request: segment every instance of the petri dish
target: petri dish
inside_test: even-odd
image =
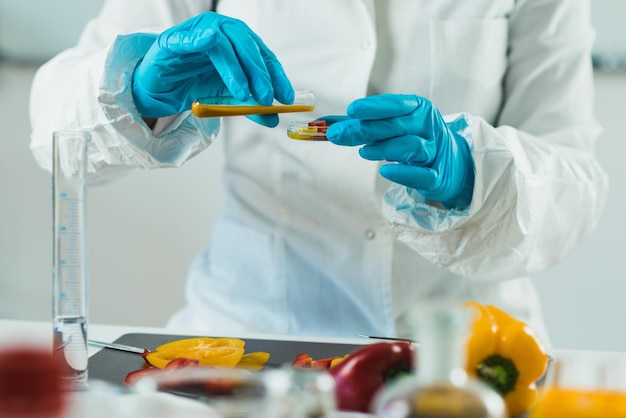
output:
[[[287,131],[287,136],[292,139],[299,140],[307,140],[326,141],[326,131],[328,127],[325,120],[317,120],[313,121],[295,121],[288,124]]]
[[[311,91],[296,91],[293,104],[283,104],[275,100],[272,104],[268,106],[259,104],[251,98],[246,101],[238,100],[231,96],[224,96],[200,98],[195,100],[191,105],[192,112],[195,116],[201,118],[250,115],[269,114],[300,112],[310,112],[314,110],[315,106],[315,94]]]
[[[333,418],[336,412],[335,381],[328,373],[320,370],[292,369],[289,365],[281,368],[269,369],[253,372],[247,370],[205,367],[183,367],[172,369],[161,369],[141,377],[130,385],[131,393],[149,395],[159,392],[173,394],[192,400],[211,409],[214,413],[209,416],[208,411],[186,411],[170,416],[157,415],[163,408],[155,409],[150,417],[167,418],[182,416],[197,418],[217,417],[230,418],[256,418],[279,417],[302,418]]]

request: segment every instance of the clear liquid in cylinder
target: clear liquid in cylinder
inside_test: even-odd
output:
[[[54,329],[53,342],[54,354],[61,362],[68,389],[73,390],[79,390],[87,388],[87,383],[88,371],[87,322],[84,317],[62,317],[54,319]]]

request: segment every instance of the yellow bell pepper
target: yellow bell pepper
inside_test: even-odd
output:
[[[491,305],[483,305],[477,302],[469,302],[465,305],[474,310],[475,315],[467,341],[467,357],[466,370],[469,376],[477,378],[490,386],[502,396],[507,408],[510,417],[516,417],[530,410],[537,402],[538,392],[536,381],[541,378],[547,369],[549,357],[542,343],[530,328],[526,324],[500,309]]]
[[[145,353],[143,356],[146,361],[153,366],[159,368],[164,368],[173,360],[179,358],[184,358],[197,360],[199,366],[220,367],[228,368],[239,367],[251,370],[257,370],[263,367],[269,358],[269,353],[261,352],[250,353],[244,355],[244,341],[236,338],[216,338],[200,337],[173,341],[159,346],[153,351]]]

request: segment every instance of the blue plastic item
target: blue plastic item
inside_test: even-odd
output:
[[[192,103],[196,98],[211,96],[232,96],[239,100],[246,100],[251,97],[262,105],[271,105],[275,97],[280,103],[290,104],[294,98],[294,93],[290,82],[276,57],[256,34],[242,21],[210,12],[206,12],[168,29],[158,36],[134,72],[132,92],[136,107],[141,115],[147,119],[173,115],[190,109]],[[250,118],[264,125],[275,126],[278,122],[277,115],[255,115]]]
[[[364,159],[394,162],[380,167],[380,174],[391,181],[416,189],[427,199],[442,203],[448,208],[466,208],[471,201],[474,182],[474,162],[467,141],[460,135],[451,131],[438,110],[428,99],[414,95],[383,94],[359,99],[351,103],[347,110],[347,119],[338,121],[329,126],[326,133],[327,139],[336,144],[348,146],[365,145],[358,151]]]

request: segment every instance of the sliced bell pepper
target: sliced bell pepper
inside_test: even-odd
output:
[[[227,346],[232,347],[244,348],[246,342],[237,338],[221,338],[199,337],[194,338],[182,339],[169,342],[161,345],[156,348],[155,351],[162,351],[172,349],[201,349],[211,347]]]
[[[305,353],[301,353],[297,355],[295,359],[292,363],[292,367],[295,368],[311,368],[312,358],[311,356]]]
[[[477,378],[490,386],[502,396],[508,410],[509,416],[516,417],[530,410],[537,403],[538,392],[536,383],[544,374],[548,366],[549,358],[544,346],[528,325],[493,305],[484,305],[473,301],[466,304],[475,314],[467,344],[467,357],[466,370],[469,376]]]
[[[345,360],[345,359],[349,357],[348,353],[347,355],[346,355],[342,357],[338,357],[332,358],[330,363],[330,367],[333,367]]]
[[[173,359],[184,358],[196,360],[200,366],[221,367],[227,368],[238,367],[240,363],[242,368],[253,370],[258,370],[262,368],[269,359],[269,353],[263,352],[249,353],[244,356],[244,351],[245,341],[235,338],[217,338],[199,337],[173,341],[159,346],[154,351],[142,353],[142,357],[151,365],[158,368],[165,368]]]
[[[172,361],[179,358],[185,358],[197,360],[201,366],[226,367],[224,368],[234,367],[238,364],[242,357],[244,352],[244,348],[223,346],[224,347],[206,347],[202,349],[177,349],[173,348],[162,351],[157,350],[146,355],[146,361],[157,368],[164,368]]]
[[[142,377],[154,373],[155,371],[162,370],[152,366],[146,365],[146,367],[129,372],[125,377],[124,383],[131,385],[135,383],[138,379]]]
[[[251,352],[253,353],[244,354],[239,362],[236,366],[238,368],[244,369],[252,371],[256,371],[262,369],[269,359],[270,354],[266,352]]]
[[[154,373],[163,370],[169,370],[181,368],[186,367],[198,367],[199,363],[197,360],[185,358],[178,358],[171,361],[162,369],[153,366],[147,365],[144,368],[133,371],[127,374],[124,381],[127,384],[132,384],[140,378],[146,375]]]
[[[333,365],[337,364],[349,355],[341,356],[337,356],[314,360],[310,355],[303,353],[297,355],[295,360],[291,363],[293,368],[308,368],[328,370]]]

